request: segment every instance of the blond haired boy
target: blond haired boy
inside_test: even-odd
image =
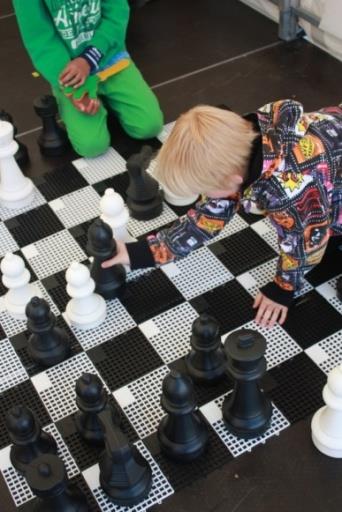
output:
[[[342,236],[342,106],[330,107],[311,113],[304,113],[302,104],[292,100],[281,100],[266,105],[253,114],[240,116],[232,112],[208,106],[197,106],[179,117],[167,141],[159,152],[155,174],[160,183],[175,195],[182,196],[201,192],[202,197],[198,204],[172,226],[140,242],[119,246],[118,256],[104,263],[104,268],[120,262],[135,268],[164,264],[185,256],[219,233],[240,207],[247,212],[260,213],[268,217],[277,231],[279,243],[279,258],[275,278],[260,290],[253,305],[257,308],[256,321],[263,326],[271,327],[277,322],[283,324],[295,293],[300,290],[305,273],[321,261],[330,236]]]

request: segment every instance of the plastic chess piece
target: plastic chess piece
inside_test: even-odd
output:
[[[66,152],[69,147],[68,139],[65,130],[61,128],[56,119],[58,112],[57,102],[54,96],[50,95],[44,95],[34,99],[34,109],[36,113],[42,120],[42,131],[37,140],[41,152],[44,156],[51,157],[56,157],[61,156]]]
[[[323,398],[326,405],[321,408],[314,414],[311,425],[313,442],[317,449],[329,457],[342,458],[342,364],[332,370],[328,376],[327,383],[323,389]]]
[[[34,188],[33,183],[29,178],[24,176],[16,161],[14,156],[17,152],[19,147],[17,142],[13,138],[14,133],[13,129],[13,125],[5,121],[0,121],[0,206],[11,209],[20,209],[29,205],[34,200]]]
[[[195,459],[203,453],[206,447],[208,440],[208,431],[205,423],[195,409],[196,405],[192,381],[188,376],[182,374],[172,369],[163,381],[162,390],[161,404],[167,415],[162,418],[158,428],[158,436],[162,451],[166,456],[180,462],[187,462]]]
[[[337,296],[341,302],[342,300],[342,276],[337,279],[336,288],[337,292]]]
[[[107,188],[100,201],[100,208],[101,214],[100,218],[111,227],[115,240],[119,240],[126,243],[136,241],[127,231],[127,224],[129,220],[129,212],[120,194],[116,193],[113,188]]]
[[[55,455],[42,455],[31,463],[25,476],[28,484],[32,491],[39,499],[34,509],[35,512],[90,512],[85,495],[81,491],[78,486],[69,483],[63,461]]]
[[[4,297],[4,301],[7,312],[14,318],[18,320],[26,320],[26,306],[32,297],[41,295],[40,290],[33,284],[29,283],[30,279],[30,274],[24,263],[23,259],[19,256],[11,253],[7,253],[1,262],[0,268],[2,273],[2,283],[9,289]]]
[[[234,380],[234,391],[227,395],[223,403],[223,418],[229,431],[239,437],[247,439],[259,436],[265,432],[270,424],[272,413],[272,404],[259,386],[259,380],[264,374],[266,370],[266,360],[264,356],[266,349],[266,339],[257,331],[242,329],[232,333],[226,338],[224,347],[227,358],[227,368],[229,376]]]
[[[106,299],[113,299],[122,295],[124,291],[126,282],[126,272],[122,264],[117,264],[107,268],[102,268],[102,263],[107,260],[117,255],[116,241],[113,238],[111,227],[100,219],[96,219],[89,228],[88,235],[87,251],[94,258],[91,267],[90,273],[96,284],[95,291]]]
[[[14,468],[22,474],[26,473],[29,464],[41,454],[50,453],[57,454],[57,446],[53,437],[49,434],[43,431],[37,418],[31,410],[24,406],[19,405],[12,408],[7,412],[6,419],[6,427],[13,445],[11,446],[10,455],[11,462]]]
[[[75,421],[78,432],[87,442],[94,444],[104,444],[104,436],[102,427],[98,417],[99,413],[106,409],[110,409],[114,424],[120,425],[121,421],[120,414],[113,404],[109,402],[107,393],[100,378],[96,374],[85,373],[76,381],[76,403],[79,410],[75,416]]]
[[[4,110],[0,110],[0,121],[6,121],[12,124],[13,125],[14,137],[14,141],[19,145],[18,149],[14,155],[14,157],[19,167],[26,166],[29,161],[29,156],[27,148],[21,141],[16,138],[17,133],[17,129],[13,122],[13,118],[12,117],[9,113]]]
[[[226,359],[221,342],[219,326],[214,318],[206,314],[203,314],[193,322],[190,342],[192,349],[185,359],[188,372],[194,380],[209,382],[215,382],[224,376],[226,372]]]
[[[129,176],[129,186],[126,191],[127,197],[127,203],[131,216],[138,220],[150,220],[158,216],[162,213],[163,205],[163,193],[160,191],[158,182],[146,171],[152,155],[152,149],[148,146],[143,146],[140,153],[132,155],[127,161],[127,169]]]
[[[66,309],[66,317],[71,325],[77,328],[85,330],[91,329],[99,326],[106,319],[106,304],[104,299],[99,295],[94,293],[95,287],[95,282],[91,277],[88,268],[83,264],[76,262],[72,262],[66,273],[67,288],[67,292],[71,299],[68,303]]]
[[[28,351],[29,355],[33,361],[46,367],[52,366],[66,359],[70,352],[70,341],[65,331],[56,326],[56,319],[54,314],[50,311],[50,307],[46,300],[34,296],[26,306],[26,315],[28,319],[27,326],[28,330],[32,333],[28,341]]]
[[[152,471],[150,466],[135,446],[129,443],[126,437],[117,425],[114,424],[109,410],[105,410],[98,415],[104,431],[105,441],[105,450],[101,455],[99,460],[100,476],[100,484],[102,488],[107,495],[116,505],[129,507],[137,504],[147,497],[152,487]]]

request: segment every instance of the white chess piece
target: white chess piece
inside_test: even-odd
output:
[[[135,241],[134,237],[131,237],[127,230],[127,224],[129,220],[129,212],[120,194],[116,193],[113,188],[107,188],[100,201],[100,208],[101,214],[100,218],[112,228],[114,239],[123,241],[124,243]]]
[[[165,201],[174,206],[185,206],[190,205],[195,202],[198,198],[198,194],[190,196],[177,196],[172,193],[164,184],[159,184],[163,191]],[[155,159],[150,162],[150,165],[148,171],[154,179],[158,181],[156,176],[154,176],[154,170],[156,165],[156,161]]]
[[[72,325],[80,329],[86,330],[94,328],[100,325],[106,319],[106,301],[99,295],[94,293],[95,283],[91,277],[90,272],[86,266],[75,261],[73,261],[66,272],[67,292],[71,299],[68,303],[65,311],[67,319]]]
[[[5,121],[0,121],[0,202],[1,206],[11,209],[18,209],[26,207],[33,201],[34,195],[34,187],[32,181],[28,178],[24,176],[17,163],[14,156],[18,148],[18,144],[13,138],[13,125]]]
[[[30,274],[24,263],[23,259],[20,256],[9,253],[7,253],[1,262],[2,282],[8,289],[8,291],[4,297],[4,302],[7,312],[14,318],[18,320],[26,320],[26,316],[25,312],[26,306],[31,299],[35,296],[41,297],[41,293],[38,287],[29,283],[30,279]]]
[[[318,410],[313,417],[311,425],[313,442],[317,449],[326,455],[336,458],[342,458],[342,364],[334,369],[329,373],[327,383],[324,387],[323,392],[323,398],[326,405]]]

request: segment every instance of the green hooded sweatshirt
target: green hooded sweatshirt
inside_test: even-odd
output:
[[[96,47],[102,54],[101,63],[105,63],[118,53],[125,49],[125,38],[129,15],[129,8],[127,0],[13,0],[14,8],[24,44],[35,67],[53,87],[58,86],[60,74],[71,59],[80,55],[84,49],[90,46]]]

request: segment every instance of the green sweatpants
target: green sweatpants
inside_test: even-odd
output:
[[[104,99],[109,108],[113,110],[127,134],[136,139],[143,139],[156,136],[161,131],[163,123],[163,116],[156,97],[133,62],[127,68],[103,82],[98,84],[98,97]],[[110,144],[110,137],[107,126],[107,110],[102,104],[96,115],[92,116],[78,111],[69,99],[60,90],[54,89],[53,91],[58,103],[60,116],[66,127],[70,141],[76,152],[85,157],[95,157],[106,151]]]

